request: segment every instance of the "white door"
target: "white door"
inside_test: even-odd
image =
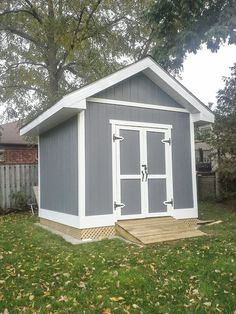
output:
[[[150,127],[146,126],[140,127],[132,126],[116,125],[114,129],[113,140],[114,145],[113,150],[115,165],[115,173],[114,178],[115,182],[114,197],[114,205],[119,219],[130,219],[163,216],[169,216],[173,206],[172,179],[171,150],[171,133],[169,129],[159,127]]]

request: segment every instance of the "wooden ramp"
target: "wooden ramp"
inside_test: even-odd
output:
[[[169,241],[188,238],[202,236],[206,234],[196,229],[198,221],[197,219],[191,219],[177,220],[172,217],[159,217],[157,218],[150,218],[130,220],[123,220],[117,222],[116,227],[117,234],[126,239],[133,242],[140,244],[153,244],[153,243]]]

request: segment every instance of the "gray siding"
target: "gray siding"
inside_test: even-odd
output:
[[[40,170],[41,208],[74,215],[78,215],[78,148],[77,115],[53,129],[40,136]]]
[[[85,149],[86,157],[86,215],[109,214],[113,213],[112,194],[112,142],[111,125],[108,119],[127,120],[154,123],[173,124],[173,135],[172,133],[173,144],[172,148],[173,152],[173,175],[174,193],[175,209],[193,208],[192,185],[191,152],[190,147],[190,133],[189,114],[185,113],[173,112],[156,110],[121,106],[100,104],[94,103],[89,103],[85,112],[85,137],[86,145]]]
[[[137,102],[144,103],[166,106],[178,107],[182,108],[183,107],[174,100],[155,84],[143,73],[138,73],[140,74],[135,75],[130,78],[123,81],[93,96],[95,97],[118,100]]]

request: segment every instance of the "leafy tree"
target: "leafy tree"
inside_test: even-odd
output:
[[[123,57],[130,58],[138,56],[140,51],[149,45],[143,41],[148,34],[148,30],[139,23],[144,10],[151,0],[138,1],[120,0],[13,0],[1,0],[0,5],[0,103],[8,104],[7,111],[8,115],[24,116],[30,112],[41,110],[53,104],[64,95],[86,83],[113,72],[121,66]]]
[[[212,154],[217,162],[217,169],[219,176],[220,193],[222,198],[227,198],[232,196],[236,197],[236,65],[235,63],[231,70],[231,77],[224,78],[225,83],[225,87],[217,93],[217,106],[214,112],[215,114],[215,122],[211,132],[201,133],[200,131],[200,138],[205,141],[208,142],[212,149]]]
[[[223,43],[236,44],[236,0],[197,0],[193,1],[185,0],[156,0],[146,14],[146,18],[152,31],[151,38],[153,43],[151,48],[154,58],[164,67],[178,72],[182,65],[187,52],[196,52],[204,43],[212,52],[216,52]]]

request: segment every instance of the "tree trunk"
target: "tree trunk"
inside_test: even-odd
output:
[[[47,36],[48,41],[47,46],[48,47],[47,52],[47,62],[48,66],[49,82],[49,87],[48,100],[49,106],[52,106],[59,98],[59,81],[58,72],[57,65],[58,67],[57,56],[57,47],[55,42],[55,38],[54,34],[53,27],[50,27],[50,23],[53,26],[55,17],[54,15],[54,11],[53,2],[50,0],[48,0],[48,14],[49,22]]]

